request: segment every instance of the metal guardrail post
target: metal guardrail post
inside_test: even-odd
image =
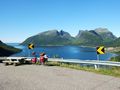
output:
[[[98,70],[98,65],[94,64],[95,69]]]

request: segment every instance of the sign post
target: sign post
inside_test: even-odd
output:
[[[97,53],[97,59],[99,62],[100,58],[99,60],[99,55]]]
[[[32,44],[28,44],[28,50],[29,48],[28,55],[30,58],[30,52],[31,54],[30,50],[34,48],[34,44],[30,43]]]
[[[100,56],[98,55],[103,54],[105,54],[105,51],[104,46],[100,46],[96,48],[97,56],[97,60],[99,61],[100,60]],[[98,67],[99,69],[99,64]],[[97,67],[96,65],[95,67]]]
[[[28,49],[33,49],[34,48],[34,44],[28,44]]]

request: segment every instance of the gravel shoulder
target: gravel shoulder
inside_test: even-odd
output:
[[[9,66],[4,66],[1,62],[0,64],[0,90],[120,90],[120,78],[118,78],[110,76],[103,75],[97,74],[90,72],[83,71],[79,70],[75,70],[61,67],[51,66],[33,65],[26,65],[16,66],[16,67],[11,65]]]

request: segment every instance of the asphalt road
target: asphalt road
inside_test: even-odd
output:
[[[48,66],[30,65],[25,65],[14,67],[16,66],[5,66],[2,64],[0,64],[0,90],[120,90],[120,78],[117,78],[110,76],[103,75],[97,74],[90,72],[83,71],[79,70],[76,70],[65,68],[53,66]]]

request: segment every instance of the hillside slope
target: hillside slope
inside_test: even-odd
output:
[[[9,56],[13,54],[21,51],[20,49],[17,49],[11,46],[9,46],[5,44],[1,41],[0,42],[0,56]]]

